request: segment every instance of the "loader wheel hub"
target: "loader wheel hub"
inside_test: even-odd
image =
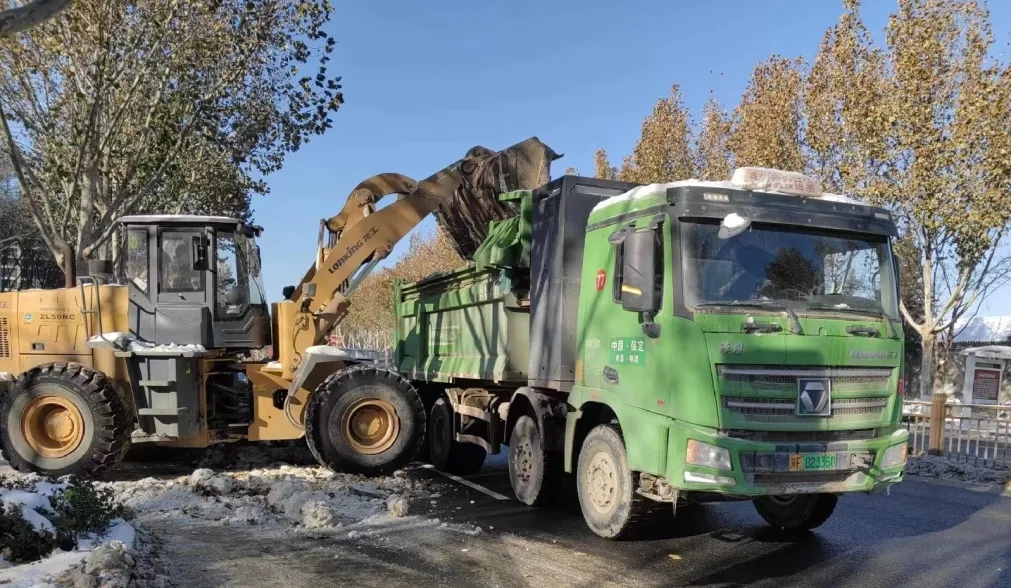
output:
[[[398,438],[400,425],[395,409],[389,402],[376,398],[365,398],[356,402],[349,407],[343,417],[341,430],[345,441],[357,452],[368,455],[378,454],[390,448]]]
[[[32,399],[26,406],[21,417],[21,433],[30,448],[39,455],[48,458],[59,458],[73,453],[80,445],[85,433],[84,418],[79,409],[70,400],[56,396],[42,396]]]

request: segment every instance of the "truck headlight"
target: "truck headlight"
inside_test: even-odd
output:
[[[880,465],[881,468],[888,468],[904,464],[906,462],[907,448],[907,444],[905,443],[900,444],[889,447],[884,453]]]
[[[727,449],[718,447],[699,441],[689,439],[687,443],[686,460],[688,464],[713,468],[728,471],[733,470],[732,466],[730,454]]]

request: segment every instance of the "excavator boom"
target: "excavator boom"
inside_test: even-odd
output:
[[[550,181],[550,163],[561,156],[534,136],[496,153],[480,146],[469,149],[465,157],[419,182],[400,174],[386,173],[373,176],[355,187],[339,214],[321,222],[320,242],[315,263],[306,272],[300,284],[287,292],[286,300],[278,305],[278,353],[286,378],[291,378],[301,363],[306,349],[320,344],[347,313],[349,296],[374,267],[391,252],[394,245],[402,239],[428,215],[434,213],[462,257],[469,258],[487,235],[488,222],[516,215],[512,203],[498,202],[498,195],[509,191],[535,188]],[[397,201],[377,210],[376,204],[388,194],[397,194]]]

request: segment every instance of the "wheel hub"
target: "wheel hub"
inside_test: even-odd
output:
[[[394,407],[387,401],[376,398],[366,398],[357,401],[346,410],[342,418],[341,429],[343,438],[356,452],[368,455],[377,454],[387,450],[394,444],[399,435],[400,423]]]
[[[532,444],[528,438],[523,437],[515,449],[515,454],[514,464],[515,476],[520,485],[525,486],[529,485],[533,476],[534,465]]]
[[[610,456],[603,452],[597,452],[591,460],[587,475],[586,486],[588,490],[590,502],[594,509],[603,514],[608,513],[613,507],[617,499],[617,475],[614,463]]]
[[[21,417],[20,424],[22,436],[33,451],[46,458],[62,458],[72,453],[80,446],[85,434],[84,418],[79,409],[68,399],[57,396],[48,395],[34,398],[26,405]]]

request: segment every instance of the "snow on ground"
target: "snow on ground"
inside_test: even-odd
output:
[[[122,519],[114,519],[104,533],[90,535],[79,540],[76,548],[66,551],[58,548],[39,561],[16,565],[4,560],[4,553],[0,553],[0,584],[7,588],[24,588],[46,585],[46,579],[62,573],[84,561],[88,561],[97,550],[100,554],[103,550],[114,549],[122,551],[134,548],[135,534],[134,527]],[[56,492],[67,487],[66,483],[53,484],[42,480],[36,476],[18,476],[13,477],[14,487],[0,487],[0,506],[5,509],[20,509],[22,518],[29,523],[42,538],[44,533],[56,535],[54,524],[45,516],[55,514],[50,500]]]
[[[411,479],[401,471],[392,476],[366,478],[350,474],[335,473],[318,466],[304,445],[275,447],[263,444],[237,445],[224,444],[209,448],[196,465],[196,469],[180,468],[177,475],[170,477],[150,477],[135,481],[100,482],[95,485],[111,488],[120,502],[141,521],[171,518],[215,525],[264,526],[311,529],[340,528],[359,522],[407,515],[410,500],[430,497],[423,481]]]
[[[961,481],[982,484],[995,484],[1004,485],[1008,483],[1011,478],[1011,470],[1004,468],[985,467],[967,463],[960,463],[945,457],[926,455],[908,457],[906,474],[915,475],[945,480]]]

